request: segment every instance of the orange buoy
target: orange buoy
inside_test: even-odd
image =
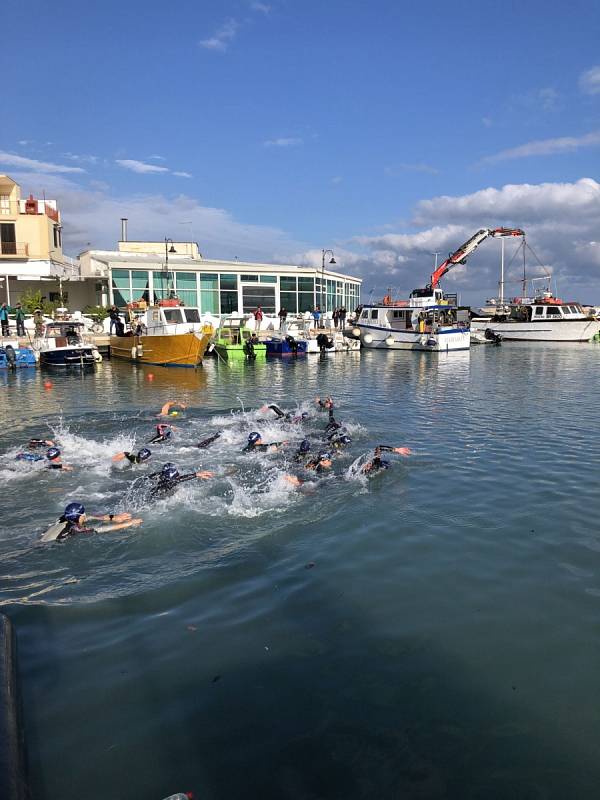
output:
[[[154,377],[153,373],[148,373],[147,378],[150,382],[151,381],[155,378]]]
[[[51,389],[53,386],[52,382],[48,380],[43,383],[45,389]]]

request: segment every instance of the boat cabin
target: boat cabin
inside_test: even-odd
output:
[[[142,330],[144,334],[153,335],[164,335],[194,332],[202,332],[206,322],[203,322],[198,308],[177,305],[169,307],[160,305],[150,307],[141,313],[133,308],[129,310],[130,326],[132,331]]]
[[[512,305],[510,308],[509,319],[521,322],[533,322],[542,321],[546,322],[550,321],[554,322],[566,320],[577,320],[586,319],[587,316],[579,303],[547,303],[531,301],[530,303],[523,303]]]
[[[44,339],[52,348],[63,347],[84,344],[85,325],[81,322],[67,321],[55,321],[46,324]]]
[[[369,306],[364,307],[358,320],[358,324],[368,326],[383,328],[400,331],[428,332],[437,327],[445,326],[452,326],[457,324],[457,309],[447,305],[420,307],[409,307]]]
[[[244,325],[244,320],[239,318],[228,318],[223,321],[216,333],[216,338],[219,343],[225,345],[240,345],[249,340],[253,333]]]

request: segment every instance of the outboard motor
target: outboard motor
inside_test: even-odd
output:
[[[16,353],[11,344],[5,346],[5,355],[8,369],[15,371],[17,367],[17,358]]]
[[[484,334],[485,338],[490,341],[497,346],[501,344],[502,340],[502,336],[498,333],[489,328],[486,328]]]
[[[326,349],[331,349],[333,346],[333,340],[324,333],[319,333],[316,338],[317,344],[321,353],[325,353]]]
[[[292,353],[292,354],[297,355],[298,351],[298,344],[296,340],[293,336],[289,335],[285,337],[285,340],[289,346]]]
[[[248,360],[252,360],[256,359],[256,355],[252,341],[246,341],[243,346],[243,351],[246,356]]]

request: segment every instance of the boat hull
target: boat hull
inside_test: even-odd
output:
[[[110,337],[110,348],[111,358],[122,359],[138,363],[161,366],[194,368],[200,364],[210,340],[210,334],[181,333],[183,334]]]
[[[311,337],[306,340],[307,344],[307,353],[318,354],[322,352],[326,353],[345,352],[356,352],[360,351],[361,343],[359,339],[355,339],[345,336],[340,333],[338,333],[333,336],[333,347],[321,351],[316,339]],[[331,337],[330,333],[326,334]]]
[[[248,358],[244,350],[244,344],[229,344],[215,343],[214,350],[222,360],[231,360],[242,361]],[[255,358],[251,360],[266,360],[267,348],[263,343],[253,345]]]
[[[293,350],[289,343],[284,339],[267,339],[265,342],[267,355],[274,356],[290,356],[305,355],[307,351],[307,342],[304,340],[296,340],[297,349]]]
[[[37,363],[34,352],[31,348],[23,347],[13,347],[15,355],[15,359],[14,368],[32,367],[36,367]],[[13,369],[6,356],[5,346],[1,346],[0,349],[0,369]]]
[[[595,335],[600,332],[600,321],[592,319],[550,321],[546,320],[523,322],[516,321],[510,322],[493,322],[488,319],[482,319],[474,318],[471,322],[471,326],[474,331],[483,331],[490,329],[495,333],[499,333],[504,341],[559,342],[587,342]]]
[[[399,350],[416,350],[434,352],[445,352],[470,349],[470,330],[466,328],[441,328],[434,333],[411,331],[398,331],[388,328],[358,324],[357,326],[361,332],[361,342],[365,348],[374,349]]]
[[[43,367],[56,367],[91,368],[95,367],[96,362],[96,358],[93,346],[81,346],[79,347],[59,347],[40,351],[40,365]]]

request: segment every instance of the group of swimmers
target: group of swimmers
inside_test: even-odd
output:
[[[347,427],[334,418],[335,404],[331,397],[316,397],[317,408],[329,414],[319,448],[315,454],[311,440],[305,437],[298,443],[291,460],[305,472],[323,476],[333,468],[333,454],[341,452],[353,442]],[[127,512],[115,514],[86,515],[84,506],[78,502],[68,503],[61,517],[42,536],[42,541],[60,541],[75,534],[110,532],[140,525],[142,520]],[[150,499],[170,495],[180,484],[194,480],[209,480],[215,477],[215,472],[201,469],[182,475],[175,464],[167,462],[157,471],[143,476],[142,481],[152,481],[149,491]],[[31,439],[27,451],[16,455],[17,460],[34,461],[45,459],[36,451],[47,447],[45,458],[50,469],[73,469],[60,460],[60,451],[53,440]],[[368,476],[391,467],[391,463],[382,457],[383,452],[407,456],[411,453],[409,448],[381,444],[376,447],[372,457],[360,466],[356,471]],[[242,453],[276,453],[290,444],[290,440],[264,441],[259,431],[250,431]],[[264,412],[272,411],[283,423],[300,425],[311,418],[307,412],[298,413],[285,411],[273,403],[260,409]],[[152,457],[152,451],[145,446],[136,452],[123,451],[112,456],[112,462],[128,461],[132,465],[142,465]],[[158,445],[169,441],[176,427],[168,423],[160,422],[148,444]],[[184,405],[169,401],[161,410],[159,417],[174,417],[186,409]],[[200,449],[205,449],[221,438],[223,431],[218,431],[194,445]],[[287,472],[283,478],[295,488],[299,488],[306,482],[306,478]],[[98,520],[110,524],[98,527],[90,526],[88,522]]]

